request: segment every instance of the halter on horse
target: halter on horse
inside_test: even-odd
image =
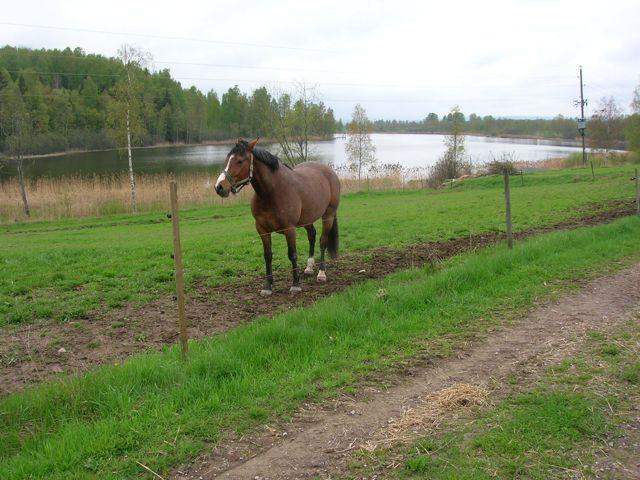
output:
[[[316,231],[312,223],[321,217],[323,227],[320,242],[321,253],[317,281],[326,282],[325,253],[327,249],[331,258],[336,258],[338,249],[338,233],[337,212],[340,196],[340,185],[338,177],[332,169],[325,165],[313,162],[305,162],[292,169],[280,163],[276,156],[261,148],[256,148],[257,140],[250,142],[239,139],[228,155],[224,171],[220,175],[215,186],[217,194],[223,197],[228,197],[230,193],[237,193],[250,182],[255,192],[252,202],[252,211],[258,233],[263,243],[266,274],[261,295],[271,295],[273,286],[271,233],[281,233],[285,235],[288,247],[288,256],[292,264],[293,274],[293,282],[290,291],[294,293],[301,291],[299,270],[297,264],[296,235],[296,227],[304,227],[307,231],[309,243],[309,256],[304,274],[313,275],[315,264],[314,255]]]

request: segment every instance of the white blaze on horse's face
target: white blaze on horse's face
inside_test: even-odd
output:
[[[231,185],[227,188],[223,185],[223,181],[229,183],[224,172],[228,172],[229,168],[234,157],[234,155],[230,155],[226,166],[223,172],[221,172],[216,182],[215,187],[216,192],[221,196],[224,197],[228,196]]]

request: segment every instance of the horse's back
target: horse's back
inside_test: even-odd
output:
[[[339,180],[336,173],[334,172],[332,168],[324,164],[317,162],[305,162],[295,166],[293,170],[296,175],[307,181],[311,181],[318,182],[319,176],[327,180],[333,188],[339,188]]]
[[[324,164],[316,162],[305,162],[295,166],[293,170],[296,175],[306,189],[320,186],[328,188],[330,193],[339,201],[340,187],[340,183],[337,175],[333,169]]]
[[[316,162],[304,162],[296,166],[293,171],[297,180],[299,194],[302,201],[303,216],[306,218],[305,211],[313,216],[322,209],[321,216],[328,210],[334,212],[338,207],[340,196],[340,183],[337,174],[328,166],[324,164]]]

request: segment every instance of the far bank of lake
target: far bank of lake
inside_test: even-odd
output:
[[[165,146],[142,148],[134,150],[134,162],[136,173],[171,173],[178,174],[191,171],[210,171],[213,175],[220,170],[233,142],[216,143],[203,145]],[[110,175],[128,170],[126,152],[121,149],[89,152],[72,152],[54,156],[37,157],[25,160],[25,170],[27,178],[73,176]],[[467,153],[474,165],[484,163],[505,153],[512,154],[515,159],[523,161],[536,161],[565,156],[582,150],[577,142],[540,139],[485,137],[468,135],[466,139]],[[400,164],[404,167],[427,167],[433,165],[445,150],[443,134],[372,134],[372,139],[376,147],[376,154],[379,164]],[[313,158],[319,161],[341,165],[347,162],[344,137],[338,136],[333,140],[312,142]],[[15,176],[15,167],[10,165],[0,172],[0,178]],[[265,148],[277,153],[278,147],[273,144],[264,144]]]

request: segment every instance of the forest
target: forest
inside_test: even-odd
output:
[[[103,149],[118,146],[123,96],[129,72],[135,80],[133,91],[134,114],[134,145],[149,145],[164,143],[195,143],[246,136],[270,137],[279,123],[294,123],[297,116],[304,115],[311,137],[330,138],[336,130],[333,110],[308,95],[298,96],[294,93],[281,93],[275,96],[264,87],[257,88],[249,96],[234,85],[219,97],[215,90],[204,93],[195,87],[185,88],[171,76],[168,69],[153,71],[141,62],[133,63],[131,71],[121,59],[86,53],[80,48],[34,50],[4,46],[0,51],[0,152],[9,150],[8,138],[14,133],[16,111],[24,109],[28,117],[29,134],[25,154],[41,154],[72,149]]]

